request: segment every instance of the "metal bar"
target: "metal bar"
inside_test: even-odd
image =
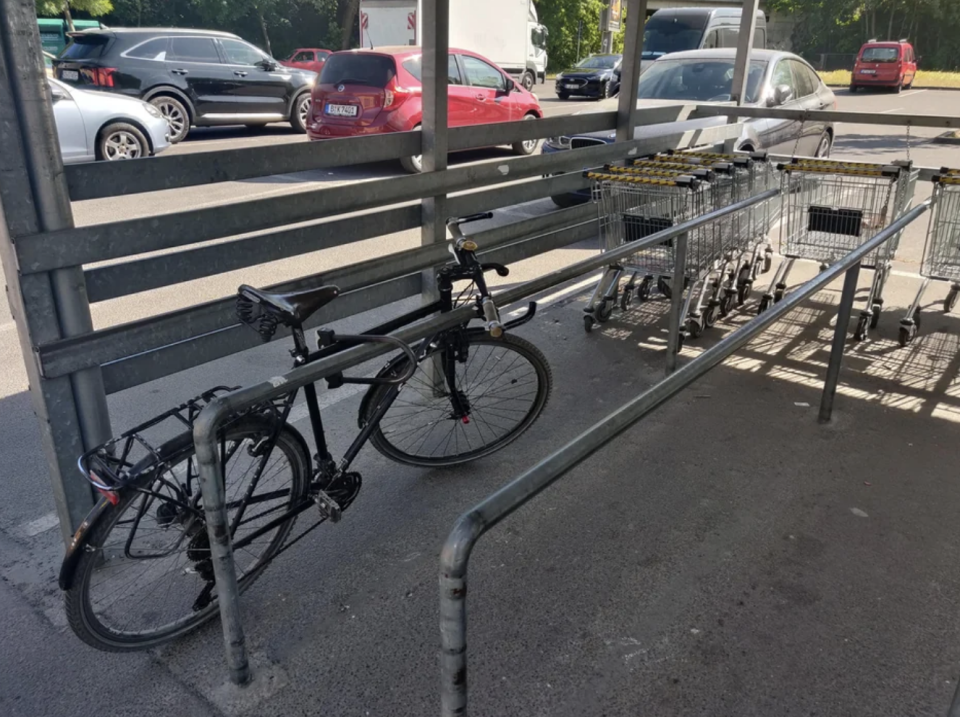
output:
[[[687,234],[680,234],[675,241],[675,264],[670,306],[670,317],[666,364],[666,375],[670,375],[676,370],[681,346],[684,317],[683,285],[686,272]],[[692,285],[691,292],[696,288]]]
[[[75,470],[76,449],[89,448],[111,437],[109,417],[100,369],[95,368],[54,383],[43,380],[33,347],[42,341],[92,331],[92,323],[81,268],[65,264],[49,274],[31,279],[20,275],[14,254],[22,232],[45,232],[72,229],[73,218],[68,197],[52,108],[41,56],[35,4],[25,0],[0,0],[0,97],[3,157],[0,161],[0,198],[9,213],[10,223],[0,228],[3,262],[10,304],[14,315],[50,472],[62,536],[67,542],[93,503],[92,492]]]
[[[643,27],[646,20],[647,0],[630,0],[627,4],[626,26],[617,117],[616,136],[618,142],[626,141],[634,138],[638,111],[637,106],[638,84],[640,75],[643,34]]]
[[[743,0],[741,11],[741,16],[732,87],[731,100],[738,106],[742,105],[747,92],[747,87],[749,76],[749,67],[755,32],[757,14],[759,7],[759,0]]]
[[[928,200],[905,214],[860,247],[787,296],[784,300],[737,330],[669,376],[606,417],[572,441],[522,474],[460,517],[456,522],[441,552],[440,562],[441,668],[441,714],[446,717],[467,715],[466,581],[469,557],[476,543],[482,535],[573,468],[706,373],[821,289],[924,213],[930,207]]]
[[[449,128],[449,151],[454,151],[512,144],[520,141],[532,139],[542,139],[559,135],[583,134],[615,129],[616,123],[616,113],[609,111],[574,115],[565,115],[539,119],[535,122],[519,121]],[[665,107],[663,112],[664,122],[674,121],[677,111],[676,107]]]
[[[165,215],[162,223],[149,217],[22,237],[16,246],[21,272],[32,273],[67,266],[74,266],[177,247],[278,226],[418,199],[440,193],[470,190],[527,177],[573,171],[607,162],[659,151],[720,142],[738,135],[739,125],[724,125],[676,132],[670,135],[559,152],[456,167],[445,171],[365,182],[361,193],[352,184],[275,197],[271,197]]]
[[[960,717],[960,682],[959,680],[953,696],[947,717]]]
[[[733,106],[725,105],[698,105],[690,117],[698,118],[729,115],[744,118],[763,118],[797,120],[809,122],[824,122],[892,126],[930,127],[937,128],[960,128],[960,117],[952,116],[905,114],[886,114],[859,112],[824,110],[800,110],[760,107]]]
[[[831,419],[834,401],[836,393],[852,310],[856,294],[861,264],[857,263],[847,270],[841,296],[830,356],[819,413],[819,423],[828,423]]]
[[[591,182],[580,171],[555,175],[544,179],[540,178],[506,185],[493,189],[477,192],[464,193],[449,197],[447,201],[447,211],[450,216],[460,216],[507,207],[547,197],[576,192],[590,186]]]

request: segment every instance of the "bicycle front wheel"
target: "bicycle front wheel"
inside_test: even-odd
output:
[[[71,586],[64,595],[69,625],[84,642],[105,651],[133,651],[158,645],[191,631],[215,615],[218,607],[191,433],[182,435],[160,447],[160,467],[146,470],[134,486],[123,491],[86,538]],[[307,498],[310,459],[298,434],[288,426],[283,426],[271,451],[263,449],[276,424],[251,416],[226,429],[220,447],[226,487],[227,516],[232,532],[237,575],[242,590],[252,584],[289,535],[296,517],[283,517]]]
[[[501,449],[513,441],[532,425],[546,406],[552,386],[552,373],[546,359],[538,348],[524,339],[511,335],[496,339],[484,334],[463,332],[454,346],[442,343],[418,365],[416,373],[401,390],[383,416],[371,439],[375,448],[387,457],[401,463],[420,466],[450,466],[481,458]],[[374,387],[365,403],[364,424],[372,420],[381,404],[389,399],[391,386]],[[402,374],[408,363],[402,359],[390,365],[389,371]],[[444,366],[450,363],[453,382],[445,375]],[[452,391],[458,392],[456,401]]]

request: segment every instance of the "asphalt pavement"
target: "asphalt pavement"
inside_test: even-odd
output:
[[[954,475],[960,413],[960,319],[928,310],[923,334],[908,351],[896,346],[897,320],[915,292],[926,219],[904,233],[878,334],[849,350],[832,425],[820,427],[815,416],[839,287],[830,287],[489,533],[471,559],[469,631],[471,715],[726,715],[732,716],[943,715],[960,672],[960,620],[956,608],[960,538],[953,527],[960,502]],[[438,711],[437,554],[458,514],[662,377],[665,301],[656,298],[586,336],[580,327],[589,287],[574,285],[547,293],[537,320],[518,332],[544,350],[554,371],[554,390],[545,414],[521,440],[484,461],[452,470],[423,470],[392,464],[368,447],[358,459],[364,490],[341,524],[324,527],[277,560],[241,601],[257,681],[243,692],[225,685],[221,633],[215,624],[174,645],[132,656],[103,655],[84,646],[65,628],[55,578],[61,551],[34,417],[11,323],[0,361],[0,450],[5,500],[0,503],[0,667],[0,715],[57,717],[89,712],[110,715],[428,715]],[[131,320],[230,294],[240,282],[268,284],[416,245],[417,233],[408,232],[94,306],[97,326]],[[386,163],[75,204],[78,222],[93,223],[400,173]],[[127,426],[228,377],[245,385],[276,374],[290,361],[280,341],[110,397],[115,428]],[[910,157],[920,165],[960,165],[960,149],[930,143],[936,130],[841,125],[834,156],[871,160]],[[960,93],[927,91],[849,96],[839,91],[839,109],[960,115]],[[359,393],[323,391],[324,416],[336,451],[353,437]],[[255,135],[228,129],[199,133],[176,152],[250,144],[303,141],[279,126]],[[597,252],[593,240],[516,264],[510,282],[523,280]],[[750,318],[742,310],[683,351],[686,361]],[[497,222],[535,215],[553,207],[547,199],[498,212]],[[405,303],[339,323],[341,331],[361,327],[410,305]],[[543,92],[550,113],[597,107],[597,103],[562,103]],[[454,162],[491,161],[504,154],[496,149],[456,157]],[[803,263],[794,279],[814,276],[817,267]],[[943,299],[943,286],[936,286],[927,300]]]

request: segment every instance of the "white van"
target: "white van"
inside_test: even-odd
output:
[[[658,58],[669,53],[700,49],[737,47],[741,14],[741,8],[683,8],[681,9],[658,9],[645,24],[641,62],[641,72],[648,68]],[[762,11],[758,11],[757,16],[753,48],[766,49],[766,18]]]

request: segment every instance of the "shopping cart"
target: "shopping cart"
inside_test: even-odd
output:
[[[943,168],[933,179],[933,190],[930,220],[921,267],[921,275],[924,279],[913,303],[900,323],[899,344],[904,347],[915,338],[921,326],[920,304],[931,280],[947,281],[951,284],[943,304],[944,313],[949,313],[953,310],[960,295],[960,170]]]
[[[789,276],[797,259],[818,260],[823,269],[859,247],[901,215],[911,200],[918,173],[909,162],[895,162],[888,165],[813,159],[796,159],[780,165],[782,210],[780,242],[781,253],[786,259],[779,267],[758,306],[758,314],[783,298]],[[883,306],[883,291],[891,270],[891,261],[897,249],[901,232],[864,258],[862,265],[875,270],[865,309],[861,311],[854,337],[857,341],[865,339],[869,328],[876,328]]]
[[[602,251],[608,251],[649,236],[697,217],[713,208],[712,192],[719,185],[713,171],[688,167],[676,169],[657,167],[607,167],[597,170],[588,170],[583,174],[594,181],[594,198],[598,205]],[[722,235],[713,226],[705,225],[687,233],[686,269],[684,277],[674,277],[676,259],[672,240],[642,249],[625,260],[610,266],[605,270],[585,311],[584,326],[589,333],[597,322],[608,321],[617,302],[626,311],[635,295],[641,301],[649,298],[654,281],[659,291],[668,296],[675,290],[689,290],[683,309],[687,331],[695,338],[714,324],[718,315],[718,303],[711,294],[712,285],[708,278],[722,259],[724,248]],[[631,275],[625,286],[621,287],[621,280],[627,272]]]

